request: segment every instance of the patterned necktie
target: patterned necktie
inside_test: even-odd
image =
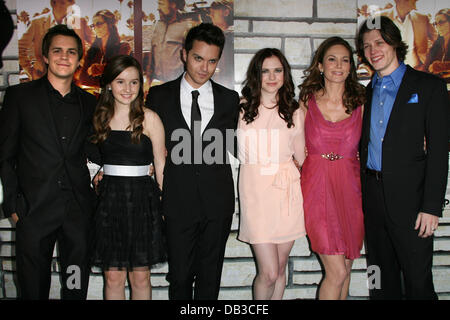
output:
[[[195,127],[194,128],[194,123],[197,122],[199,122],[199,129],[201,126],[201,114],[198,102],[199,91],[195,90],[191,92],[192,96],[191,113],[191,132],[193,132]]]

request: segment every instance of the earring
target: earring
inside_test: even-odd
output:
[[[112,88],[110,87],[108,87],[108,91],[112,91]]]

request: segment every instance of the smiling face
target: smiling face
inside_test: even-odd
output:
[[[284,70],[283,66],[278,57],[272,56],[264,59],[261,69],[261,91],[264,93],[273,94],[277,93],[279,89],[283,86],[284,82]]]
[[[115,100],[115,105],[128,106],[138,97],[140,86],[139,74],[138,70],[134,67],[128,67],[119,74],[110,84],[111,90]]]
[[[53,36],[53,38],[49,47],[48,57],[43,57],[45,62],[48,66],[48,76],[51,78],[55,78],[64,79],[71,78],[79,65],[79,61],[77,41],[73,37],[69,36],[59,35]]]
[[[395,48],[387,43],[383,39],[379,30],[372,30],[363,34],[363,43],[364,55],[367,60],[372,66],[377,73],[382,77],[390,74],[398,68],[399,64]]]
[[[344,82],[348,76],[350,72],[351,66],[351,54],[344,45],[339,44],[332,46],[326,51],[323,60],[323,62],[318,64],[319,70],[323,73],[325,80],[333,82]]]
[[[199,88],[205,83],[214,75],[220,56],[220,48],[215,45],[210,45],[203,41],[195,40],[194,39],[192,49],[188,52],[183,48],[183,60],[185,61],[186,73],[185,78],[193,88]]]

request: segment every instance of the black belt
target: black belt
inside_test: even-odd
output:
[[[383,172],[374,170],[367,168],[366,167],[365,172],[366,174],[372,176],[373,176],[377,179],[375,180],[382,180],[382,173]]]

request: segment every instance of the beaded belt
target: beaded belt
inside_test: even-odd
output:
[[[338,154],[336,154],[333,152],[330,153],[326,154],[321,154],[321,157],[328,160],[333,161],[338,160],[343,158],[344,157]]]
[[[112,165],[106,164],[102,167],[105,175],[115,176],[136,177],[141,176],[145,176],[149,174],[149,165],[137,166],[116,165]]]

